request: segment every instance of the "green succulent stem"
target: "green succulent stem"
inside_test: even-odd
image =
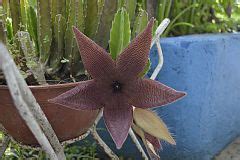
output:
[[[51,19],[50,8],[50,0],[37,0],[37,21],[38,39],[39,47],[40,59],[40,63],[44,65],[44,67],[47,63],[50,56],[50,50],[52,39],[52,31],[51,26],[52,28]]]
[[[112,58],[115,60],[119,54],[123,51],[123,49],[127,47],[127,46],[130,42],[131,36],[130,23],[129,16],[125,8],[120,8],[117,13],[116,13],[113,21],[112,26],[110,33],[110,42],[109,40],[110,51]]]

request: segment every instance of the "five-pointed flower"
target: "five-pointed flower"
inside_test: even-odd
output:
[[[183,92],[179,92],[156,81],[151,80],[139,77],[139,75],[144,69],[147,63],[151,44],[153,20],[152,18],[148,25],[143,32],[139,34],[117,58],[115,62],[106,51],[82,33],[77,28],[73,28],[80,51],[81,57],[85,68],[91,76],[91,80],[81,82],[78,86],[62,94],[55,98],[50,100],[50,102],[62,105],[73,109],[82,110],[94,110],[103,108],[103,116],[106,126],[118,149],[121,148],[126,139],[133,120],[133,106],[137,106],[143,108],[148,108],[160,106],[173,102],[185,95]]]

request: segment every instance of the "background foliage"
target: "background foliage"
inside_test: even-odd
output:
[[[135,0],[45,0],[3,0],[2,3],[0,21],[0,40],[6,43],[13,56],[16,63],[29,84],[46,84],[51,82],[56,83],[84,80],[87,74],[84,69],[72,30],[72,26],[76,26],[89,37],[108,50],[112,55],[115,59],[117,54],[145,27],[150,17],[156,17],[155,28],[163,19],[167,17],[171,19],[171,23],[162,36],[175,36],[200,33],[235,32],[239,31],[240,11],[239,5],[233,0]],[[0,72],[0,83],[4,83],[3,77]]]
[[[81,144],[77,143],[65,146],[64,149],[64,150],[67,160],[77,159],[86,160],[92,160],[97,159],[97,154],[96,149],[97,151],[97,147],[96,143],[93,143],[87,140],[83,140],[83,141]],[[22,147],[16,143],[15,142],[11,142],[4,155],[5,156],[1,158],[4,160],[23,160],[27,159],[36,160],[44,160],[49,159],[43,151],[36,150],[32,149],[27,149]],[[0,143],[2,140],[4,135],[0,132]]]

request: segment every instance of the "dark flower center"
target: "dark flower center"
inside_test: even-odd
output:
[[[119,92],[122,90],[122,84],[121,83],[117,81],[113,81],[112,85],[111,85],[114,93]]]

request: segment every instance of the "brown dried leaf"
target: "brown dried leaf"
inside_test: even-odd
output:
[[[176,143],[175,141],[169,132],[168,129],[165,124],[160,117],[159,117],[153,112],[149,110],[139,108],[135,108],[134,113],[134,120],[139,127],[140,127],[146,132],[153,136],[166,141],[171,144],[176,145]]]

